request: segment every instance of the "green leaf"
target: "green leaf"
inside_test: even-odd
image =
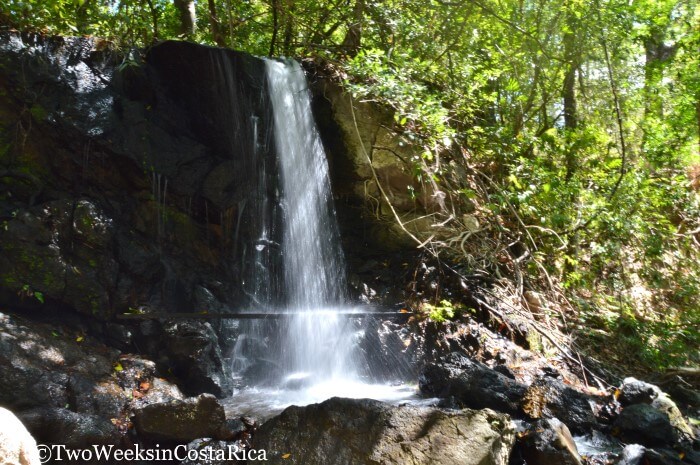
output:
[[[511,174],[508,178],[509,181],[518,189],[522,189],[522,186],[519,181],[517,177],[513,174]]]

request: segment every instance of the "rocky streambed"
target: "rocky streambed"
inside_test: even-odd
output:
[[[307,406],[292,406],[261,424],[256,418],[226,416],[225,401],[207,393],[187,397],[178,386],[179,380],[149,359],[109,347],[75,326],[30,320],[25,317],[3,313],[0,320],[0,404],[15,413],[39,443],[82,449],[98,445],[127,450],[137,447],[185,451],[239,451],[232,461],[185,460],[181,463],[255,463],[250,454],[264,453],[269,463],[340,464],[350,463],[577,464],[665,464],[698,463],[696,430],[686,419],[697,414],[697,393],[686,389],[677,390],[678,403],[656,386],[629,378],[615,390],[604,392],[579,388],[568,371],[545,363],[542,358],[475,323],[452,323],[442,327],[436,339],[425,339],[434,323],[422,323],[413,328],[411,344],[402,343],[406,356],[409,348],[432,360],[422,365],[419,377],[420,393],[431,402],[392,404],[366,399],[335,398]],[[468,344],[476,330],[484,343],[476,350]]]

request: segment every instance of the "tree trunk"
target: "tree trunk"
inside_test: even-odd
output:
[[[566,173],[565,178],[566,182],[570,181],[576,171],[578,166],[577,153],[573,146],[572,136],[578,125],[577,102],[575,88],[577,71],[580,65],[580,53],[576,43],[577,39],[578,25],[578,21],[574,13],[569,9],[573,6],[569,5],[566,17],[566,29],[563,38],[566,69],[562,88],[564,123],[566,134],[567,145],[565,155]]]
[[[292,41],[294,34],[294,18],[295,4],[294,0],[285,0],[285,27],[283,45],[283,53],[287,56],[292,55]]]
[[[353,10],[353,21],[350,25],[343,42],[342,47],[350,57],[354,57],[359,51],[361,43],[362,28],[365,6],[364,0],[356,0]]]
[[[208,0],[209,17],[210,29],[213,41],[220,47],[225,47],[226,45],[224,38],[222,34],[216,8],[215,0]]]
[[[674,57],[677,48],[676,44],[670,46],[665,44],[666,30],[660,27],[653,27],[644,41],[645,53],[644,76],[644,117],[645,121],[653,125],[653,120],[662,121],[664,117],[663,99],[659,92],[662,85],[665,63]],[[642,138],[642,149],[646,152],[649,135],[648,127],[645,123]]]
[[[696,96],[696,114],[697,126],[698,148],[698,156],[700,156],[700,91]]]
[[[272,0],[273,29],[272,34],[268,56],[273,57],[275,53],[275,49],[279,25],[279,20],[278,15],[279,11],[279,0]]]
[[[661,99],[658,93],[658,88],[661,82],[662,74],[661,58],[663,45],[663,33],[658,29],[651,32],[649,36],[644,40],[645,54],[644,75],[645,117],[650,117],[663,118],[663,109]]]
[[[158,17],[158,13],[152,0],[148,0],[147,3],[148,3],[152,21],[153,34],[152,38],[154,42],[159,39]]]
[[[76,28],[80,34],[89,34],[88,28],[89,24],[88,17],[88,11],[90,3],[90,0],[86,0],[83,2],[78,4],[76,11]]]
[[[185,37],[189,38],[193,36],[195,29],[196,20],[194,0],[173,0],[173,3],[179,13],[180,23],[180,34]]]

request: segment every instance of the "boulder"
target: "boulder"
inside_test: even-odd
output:
[[[642,403],[651,404],[658,396],[659,392],[659,388],[653,385],[636,379],[632,377],[628,377],[623,380],[623,382],[619,388],[618,401],[624,406]]]
[[[634,404],[623,409],[614,426],[618,432],[620,437],[623,441],[641,444],[648,447],[652,447],[673,445],[677,441],[678,437],[675,430],[671,424],[668,415],[648,404]]]
[[[520,402],[526,392],[526,387],[507,376],[493,370],[481,363],[474,361],[460,353],[452,353],[435,363],[430,363],[423,369],[419,379],[419,385],[421,392],[429,396],[444,397],[452,396],[463,405],[470,408],[489,408],[503,412],[513,414],[519,412]]]
[[[164,402],[158,402],[137,406],[134,410],[133,421],[137,432],[140,439],[148,441],[188,442],[200,438],[228,439],[229,434],[226,425],[226,420],[223,407],[213,395],[203,394],[197,397],[189,398],[182,400],[172,400]]]
[[[142,389],[144,396],[134,401],[136,406],[159,403],[169,402],[175,400],[184,400],[185,397],[177,386],[161,378],[153,378],[150,382],[147,389]]]
[[[696,438],[693,430],[685,420],[679,408],[669,395],[655,385],[630,377],[625,379],[619,389],[618,400],[625,407],[637,404],[647,404],[666,414],[670,423],[680,436],[681,439],[691,441]],[[685,391],[680,391],[681,394]]]
[[[556,418],[537,420],[519,438],[520,453],[528,465],[582,465],[582,461],[568,427]]]
[[[585,434],[597,426],[593,408],[595,399],[566,385],[562,381],[545,376],[538,379],[530,385],[522,399],[521,407],[523,412],[533,419],[544,418],[559,418],[574,434]]]
[[[39,465],[42,463],[35,439],[30,434],[20,420],[10,411],[4,408],[0,407],[0,464],[7,465]]]
[[[269,462],[275,464],[337,465],[344,464],[396,464],[417,463],[479,465],[506,465],[515,439],[515,427],[508,416],[488,410],[443,411],[435,408],[408,406],[392,406],[375,400],[332,398],[324,402],[303,407],[292,406],[262,425],[253,438],[252,449],[266,450]]]

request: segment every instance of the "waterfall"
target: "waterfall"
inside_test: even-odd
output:
[[[302,405],[323,400],[333,396],[391,399],[405,398],[414,391],[383,385],[373,385],[360,380],[367,377],[367,367],[357,343],[364,330],[360,320],[341,315],[352,311],[346,294],[347,284],[344,259],[333,202],[327,158],[312,114],[310,93],[303,69],[294,60],[265,60],[266,95],[269,100],[270,138],[274,144],[275,176],[261,174],[256,183],[256,192],[271,192],[270,186],[275,184],[276,224],[272,228],[265,216],[267,202],[257,201],[260,217],[253,220],[259,234],[252,255],[246,256],[254,262],[245,284],[257,312],[285,313],[285,318],[255,320],[241,323],[233,354],[233,368],[243,387],[230,402],[238,408],[246,404],[263,415],[290,404]],[[273,248],[267,245],[272,234],[278,242]],[[274,261],[268,255],[279,254]]]
[[[348,319],[339,318],[334,311],[345,299],[346,280],[344,259],[340,243],[331,190],[328,163],[311,111],[310,97],[304,72],[297,62],[267,60],[266,65],[270,99],[272,106],[275,143],[277,147],[283,212],[283,268],[288,310],[294,314],[290,319],[283,343],[285,350],[283,368],[292,376],[308,376],[312,382],[325,378],[355,377],[357,371],[353,361],[352,332]]]
[[[233,370],[246,377],[269,384],[305,386],[336,380],[355,380],[358,375],[356,348],[353,339],[355,330],[351,319],[338,316],[336,311],[347,302],[345,266],[332,199],[328,162],[311,110],[310,94],[303,70],[294,60],[265,60],[266,85],[276,160],[276,177],[260,170],[254,185],[258,187],[253,190],[255,216],[251,221],[258,233],[257,240],[245,255],[248,271],[243,287],[257,311],[288,312],[288,317],[274,321],[254,321],[241,323],[238,340],[233,353]],[[275,184],[280,213],[280,225],[273,228],[268,213],[269,200],[262,198],[270,191],[269,184]],[[279,252],[281,262],[276,268],[269,256]],[[270,243],[275,228],[280,242],[273,248]],[[251,127],[257,138],[258,125],[255,120]],[[263,156],[260,151],[253,150],[255,157]]]
[[[331,193],[328,163],[311,111],[310,97],[304,72],[298,63],[290,60],[284,62],[268,60],[266,64],[270,98],[273,111],[274,135],[278,153],[284,214],[283,239],[285,278],[289,306],[296,309],[316,309],[325,305],[341,303],[345,298],[346,279],[344,258],[339,243],[339,237]]]

